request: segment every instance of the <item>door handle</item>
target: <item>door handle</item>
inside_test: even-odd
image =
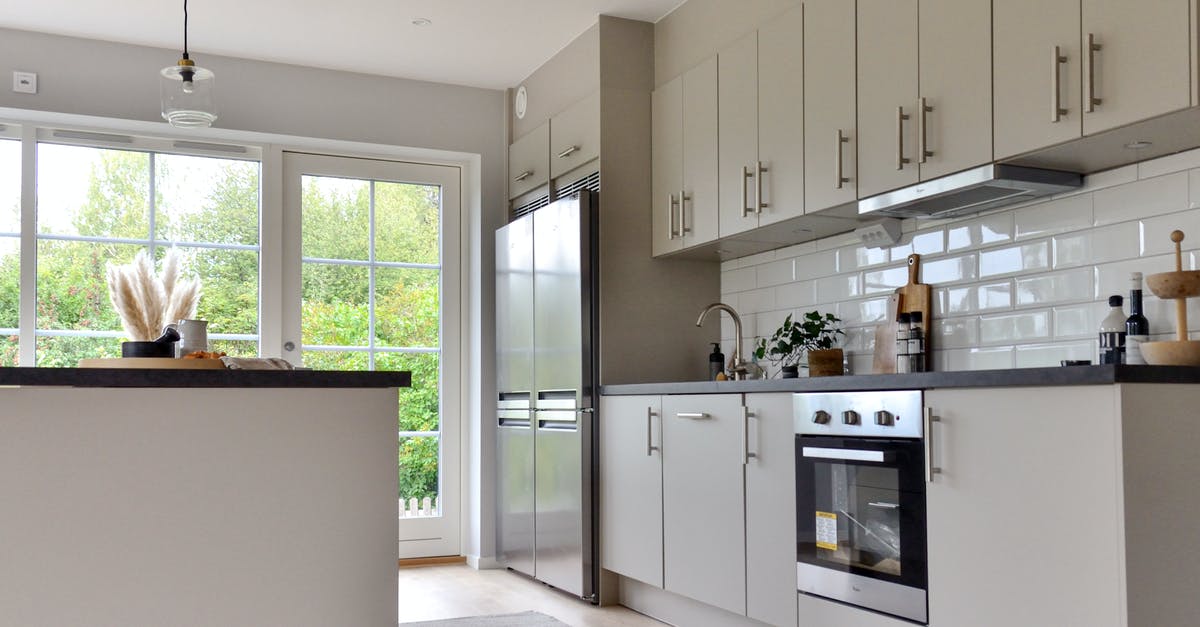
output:
[[[1094,33],[1088,33],[1087,40],[1087,62],[1088,67],[1085,76],[1087,82],[1087,86],[1085,92],[1085,112],[1089,113],[1094,112],[1096,106],[1102,104],[1102,99],[1095,97],[1095,53],[1102,50],[1101,44],[1096,43]]]
[[[757,453],[753,453],[749,451],[749,421],[751,417],[755,417],[754,412],[750,411],[748,407],[742,406],[742,461],[743,465],[748,464],[750,459],[758,457]]]
[[[834,166],[835,189],[842,189],[844,183],[848,183],[849,179],[844,177],[843,168],[843,144],[848,143],[849,139],[844,135],[843,131],[839,127],[836,131],[835,157]]]
[[[902,106],[898,106],[896,112],[896,126],[897,142],[896,165],[896,170],[902,170],[905,164],[911,161],[903,156],[904,151],[903,122],[911,117],[904,113]]]
[[[661,451],[661,448],[652,444],[652,417],[658,414],[651,407],[647,407],[646,421],[647,433],[646,437],[647,439],[647,447],[646,452],[647,456],[651,456],[653,452],[657,450]]]
[[[567,158],[572,154],[580,149],[579,146],[572,145],[556,154],[557,158]]]
[[[526,170],[513,178],[513,182],[520,182],[533,175],[534,172],[531,170]]]
[[[919,115],[917,120],[918,128],[918,163],[926,163],[928,157],[934,156],[933,152],[928,150],[927,123],[927,114],[933,111],[933,107],[927,105],[926,97],[920,97],[918,105],[919,111]]]
[[[678,204],[679,218],[679,233],[681,239],[692,230],[686,224],[686,203],[692,200],[690,196],[683,190],[681,188],[679,197],[680,199]]]
[[[741,196],[740,200],[741,208],[741,217],[747,217],[753,209],[750,205],[748,197],[748,181],[753,175],[749,166],[742,166],[741,187]]]
[[[676,229],[676,210],[679,204],[674,194],[669,193],[668,208],[669,240],[673,240],[678,237],[682,237],[681,233],[678,233]]]
[[[1069,113],[1069,109],[1065,108],[1061,106],[1061,66],[1067,62],[1067,57],[1061,54],[1060,46],[1054,45],[1051,50],[1052,54],[1051,65],[1051,84],[1052,88],[1051,101],[1051,122],[1056,123],[1060,121],[1060,117]]]
[[[934,475],[942,473],[942,468],[934,464],[933,459],[933,454],[935,450],[933,432],[933,423],[941,422],[941,418],[933,414],[933,410],[930,406],[925,409],[924,433],[925,437],[925,460],[926,476],[927,482],[934,483]]]
[[[677,412],[675,417],[684,419],[701,420],[710,419],[711,415],[707,413],[699,412]]]
[[[768,173],[768,168],[763,165],[762,161],[757,161],[756,167],[757,167],[755,179],[756,181],[756,204],[755,213],[761,216],[763,208],[768,207],[767,203],[763,202],[763,174]]]

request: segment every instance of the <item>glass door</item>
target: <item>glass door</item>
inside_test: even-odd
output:
[[[360,370],[411,370],[412,387],[400,390],[398,422],[398,508],[401,558],[460,554],[460,498],[459,480],[460,382],[460,172],[458,167],[284,152],[284,316],[282,356],[313,369]]]

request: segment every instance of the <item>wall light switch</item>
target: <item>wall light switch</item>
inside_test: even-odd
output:
[[[37,93],[37,74],[32,72],[13,71],[13,92],[35,94]]]

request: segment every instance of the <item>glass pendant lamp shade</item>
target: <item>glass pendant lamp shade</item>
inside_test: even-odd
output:
[[[173,126],[186,128],[209,127],[217,117],[213,96],[214,74],[209,70],[196,66],[189,59],[181,59],[177,65],[167,67],[161,70],[159,83],[163,118]]]

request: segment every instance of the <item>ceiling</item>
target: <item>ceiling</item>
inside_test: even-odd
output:
[[[203,67],[205,53],[495,89],[513,87],[589,27],[603,14],[655,22],[684,0],[342,0],[190,0],[188,29],[190,56]],[[79,0],[38,0],[36,2],[0,2],[0,27],[175,49],[182,48],[182,1],[146,0],[108,0],[102,3]],[[418,17],[431,21],[427,26],[413,25]]]

